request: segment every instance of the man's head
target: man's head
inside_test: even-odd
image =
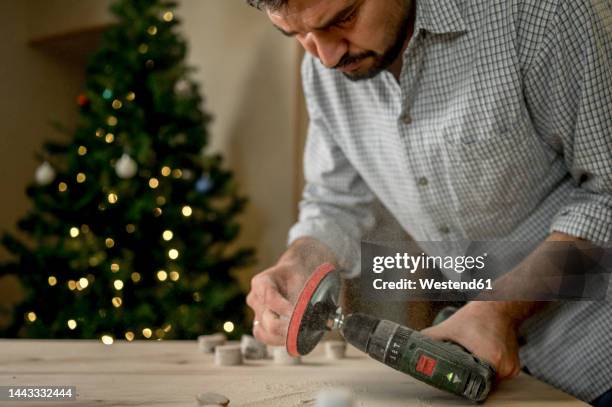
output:
[[[408,37],[411,21],[411,7],[413,0],[246,0],[252,5],[265,11],[272,22],[283,34],[295,37],[309,53],[318,58],[326,67],[340,70],[347,77],[352,80],[371,78],[390,66],[399,56]]]

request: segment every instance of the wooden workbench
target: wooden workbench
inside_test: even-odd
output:
[[[23,407],[27,405],[43,406],[155,406],[174,407],[195,405],[195,395],[204,391],[212,391],[224,394],[231,400],[230,406],[313,406],[316,393],[321,389],[339,386],[351,389],[355,396],[356,406],[470,406],[474,404],[424,385],[371,359],[349,347],[348,358],[337,361],[326,360],[319,348],[305,358],[301,366],[276,366],[271,360],[247,361],[244,366],[219,368],[213,364],[213,355],[199,353],[195,341],[131,342],[116,341],[112,346],[106,346],[97,341],[60,341],[10,340],[2,339],[0,343],[0,385],[53,385],[76,386],[78,401],[28,403],[24,401],[0,403],[8,406]],[[518,378],[501,384],[485,403],[485,407],[506,406],[585,406],[587,405],[527,375],[521,374]]]

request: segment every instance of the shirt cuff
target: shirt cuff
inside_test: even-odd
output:
[[[289,231],[288,244],[292,243],[296,240],[302,237],[311,237],[326,245],[335,255],[343,277],[346,278],[354,278],[360,274],[360,250],[359,239],[352,237],[337,224],[329,220],[317,219],[312,219],[296,223]]]
[[[612,239],[612,209],[596,203],[586,202],[578,202],[567,206],[560,210],[553,220],[550,229],[551,233],[555,231],[560,232],[590,241],[595,244],[601,245],[606,247],[611,245]]]

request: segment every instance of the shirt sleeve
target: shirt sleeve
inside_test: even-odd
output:
[[[374,195],[336,142],[326,122],[325,116],[313,90],[317,87],[312,57],[306,56],[302,65],[302,74],[309,117],[309,125],[304,156],[304,164],[305,186],[300,204],[299,219],[289,232],[289,243],[301,237],[307,236],[314,238],[328,246],[337,257],[339,265],[344,269],[346,278],[359,274],[361,238],[376,224],[376,215],[373,209],[377,201]]]
[[[552,220],[550,231],[557,231],[595,242],[609,244],[612,240],[612,8],[607,0],[575,0],[569,1],[559,1],[555,12],[548,21],[536,54],[525,75],[525,89],[526,99],[536,126],[547,141],[563,155],[565,163],[574,182],[574,187],[568,203],[561,208]]]

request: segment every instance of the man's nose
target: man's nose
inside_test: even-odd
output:
[[[345,40],[340,37],[328,32],[311,32],[305,35],[303,43],[305,50],[321,60],[324,65],[329,68],[335,67],[348,50],[348,46]]]

